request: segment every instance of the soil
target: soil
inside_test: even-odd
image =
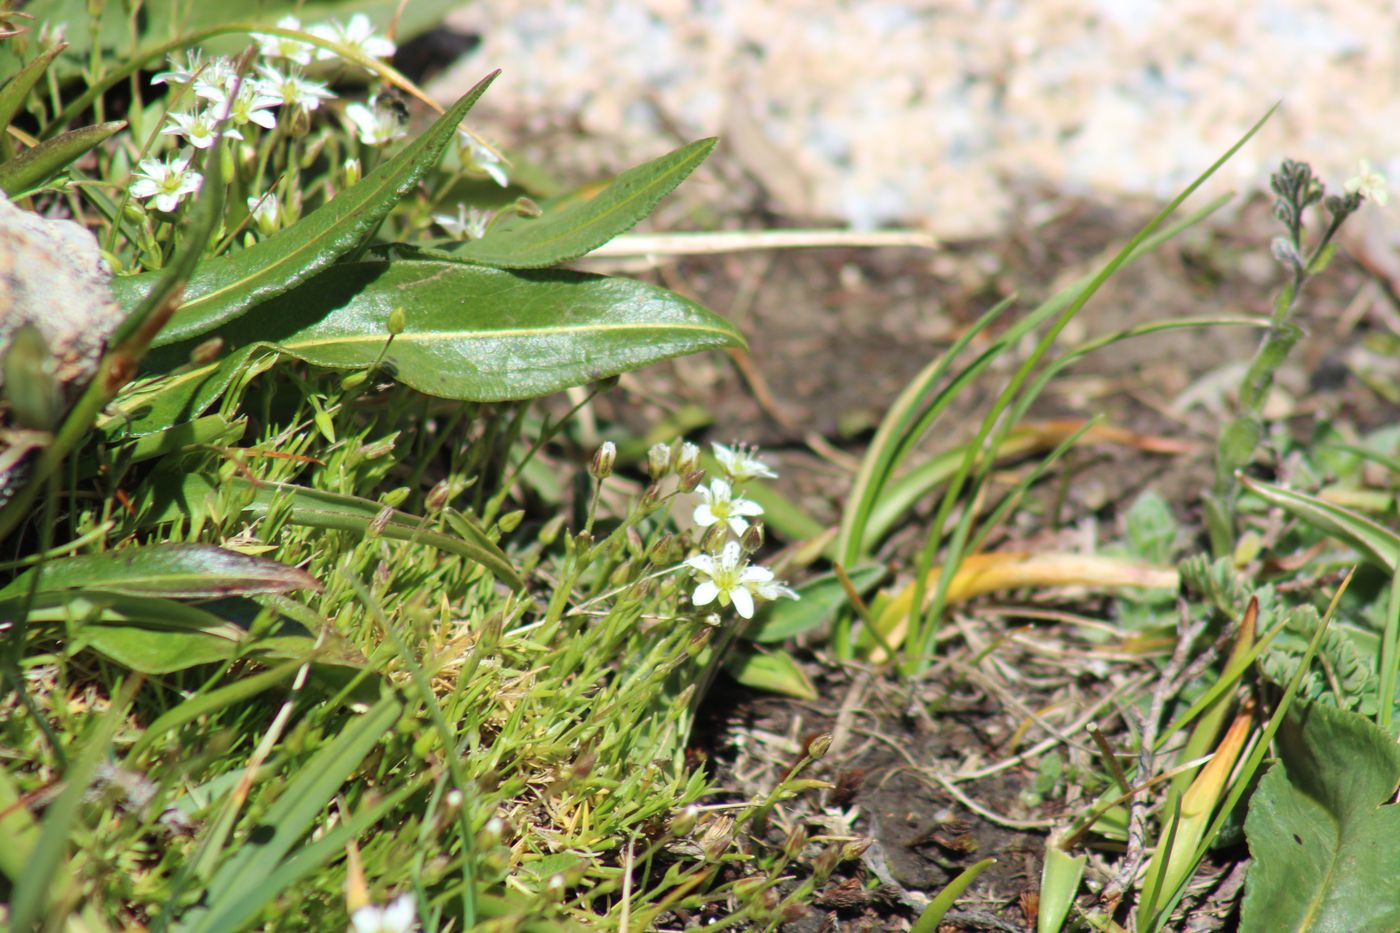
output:
[[[1083,802],[1065,797],[1076,785],[1041,772],[1051,754],[1064,769],[1103,770],[1083,726],[1095,720],[1114,749],[1134,749],[1137,721],[1125,708],[1145,696],[1171,645],[1133,655],[1107,652],[1093,626],[1115,623],[1109,599],[1030,593],[968,604],[953,616],[942,664],[914,686],[901,685],[883,673],[831,662],[817,637],[798,652],[822,699],[808,703],[756,694],[722,678],[709,696],[693,741],[710,758],[718,784],[743,797],[773,787],[813,733],[835,732],[834,746],[810,774],[846,789],[809,794],[782,809],[760,844],[778,845],[788,830],[802,824],[810,834],[874,840],[860,862],[847,863],[821,890],[815,908],[786,930],[905,930],[922,903],[979,858],[996,857],[939,930],[1031,930],[1048,827],[1063,827]],[[656,279],[732,317],[750,338],[749,355],[725,365],[713,355],[679,360],[624,385],[601,415],[649,427],[688,402],[711,414],[710,439],[758,441],[782,463],[781,489],[823,523],[834,523],[852,472],[881,415],[908,380],[994,302],[1020,288],[1022,310],[1097,266],[1151,215],[1145,208],[1066,204],[1005,242],[962,245],[935,253],[829,250],[690,260],[660,269]],[[1056,508],[1027,509],[992,546],[1090,548],[1120,536],[1121,511],[1145,488],[1156,488],[1197,536],[1199,497],[1210,481],[1211,448],[1234,386],[1259,337],[1249,328],[1180,331],[1129,341],[1091,355],[1055,382],[1031,412],[1037,419],[1106,415],[1112,424],[1194,445],[1194,452],[1167,456],[1123,446],[1077,452],[1040,496],[1047,503],[1067,492]],[[1115,277],[1065,332],[1064,346],[1142,323],[1176,317],[1266,316],[1282,274],[1270,255],[1267,204],[1254,204],[1224,225],[1193,230]],[[1269,414],[1302,436],[1322,419],[1371,426],[1388,418],[1389,407],[1348,366],[1370,331],[1390,329],[1385,291],[1350,259],[1340,258],[1305,299],[1303,318],[1311,332],[1280,376]],[[1228,854],[1206,872],[1191,930],[1227,929],[1240,888]],[[957,402],[934,440],[945,445],[968,431],[1017,360],[1008,361]],[[1111,878],[1115,852],[1092,853],[1085,882],[1097,891]],[[895,535],[886,556],[898,568],[908,566],[914,534]],[[981,779],[945,783],[972,769],[995,770]],[[1018,757],[1049,738],[1038,753]]]

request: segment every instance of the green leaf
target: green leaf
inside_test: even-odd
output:
[[[369,712],[350,721],[329,744],[299,768],[240,846],[220,866],[210,882],[204,904],[182,917],[182,929],[189,931],[229,930],[242,927],[267,902],[278,894],[264,885],[315,823],[336,792],[360,766],[366,756],[392,728],[403,711],[403,704],[392,694],[385,694]]]
[[[633,227],[653,210],[656,204],[686,178],[710,153],[718,141],[712,138],[693,142],[655,160],[622,172],[602,192],[577,192],[548,207],[540,218],[512,216],[495,224],[486,238],[463,242],[444,252],[453,258],[506,269],[543,268],[584,255]]]
[[[1400,535],[1357,512],[1338,506],[1317,497],[1296,492],[1240,474],[1240,482],[1249,491],[1270,503],[1279,507],[1320,531],[1340,539],[1382,568],[1393,574],[1400,565]]]
[[[810,680],[790,654],[780,650],[772,650],[761,653],[742,651],[732,654],[725,664],[731,676],[744,686],[805,700],[817,699],[817,693]]]
[[[1252,798],[1245,826],[1253,862],[1247,876],[1241,931],[1336,931],[1340,933],[1388,933],[1400,928],[1400,863],[1394,844],[1400,836],[1400,806],[1393,801],[1400,778],[1400,746],[1363,716],[1326,705],[1298,703],[1277,734],[1281,760],[1263,776]]]
[[[492,73],[466,94],[425,132],[390,160],[297,223],[244,250],[199,264],[185,290],[185,301],[155,341],[155,346],[165,345],[203,334],[309,279],[341,257],[363,246],[398,202],[412,190],[437,161],[457,131],[458,125],[498,73]],[[157,279],[157,272],[113,280],[113,294],[125,308],[136,305]]]
[[[128,759],[134,761],[161,736],[185,724],[251,698],[293,676],[304,662],[300,660],[293,660],[281,665],[235,681],[223,687],[190,698],[164,713],[146,727],[128,753]]]
[[[935,933],[946,914],[971,883],[987,868],[996,863],[996,858],[987,858],[971,865],[951,881],[926,907],[910,929],[910,933]]]
[[[0,90],[0,135],[4,135],[17,114],[21,112],[31,91],[46,72],[53,59],[67,47],[65,43],[59,42],[46,49],[25,65]]]
[[[122,448],[122,459],[124,463],[131,464],[153,459],[201,445],[225,445],[237,443],[243,436],[248,423],[243,419],[231,422],[220,415],[209,415],[136,438]],[[80,466],[80,475],[85,477],[97,474],[101,464],[90,462]]]
[[[1178,528],[1177,523],[1165,498],[1152,489],[1147,489],[1138,496],[1128,510],[1125,519],[1126,530],[1130,553],[1137,558],[1154,563],[1165,564],[1171,562]]]
[[[1036,926],[1037,933],[1059,933],[1064,927],[1065,922],[1077,894],[1087,860],[1086,856],[1071,856],[1060,847],[1059,840],[1052,835],[1047,841],[1043,866]]]
[[[292,524],[364,534],[384,509],[381,504],[370,500],[287,484],[268,482],[253,483],[241,477],[219,480],[219,488],[233,487],[247,492],[249,496],[244,512],[256,517],[264,516],[283,497],[290,501],[291,509],[287,520]],[[457,536],[431,530],[426,519],[390,509],[390,515],[379,534],[394,540],[417,542],[479,563],[500,580],[515,589],[522,589],[523,583],[507,557],[479,526],[469,520],[457,523],[456,528],[463,535]],[[170,488],[160,491],[165,500],[158,503],[153,521],[161,522],[202,511],[204,501],[216,491],[214,482],[200,474],[191,474]]]
[[[766,643],[782,641],[818,627],[830,621],[840,609],[848,604],[847,594],[838,577],[832,572],[814,578],[795,588],[799,596],[797,600],[784,599],[765,604],[758,611],[752,624],[745,632],[744,637],[755,642]],[[848,572],[848,577],[858,593],[864,595],[884,577],[887,569],[882,565],[867,565]]]
[[[160,432],[200,416],[223,395],[245,369],[272,365],[275,353],[249,363],[259,346],[249,344],[215,362],[148,380],[125,391],[115,403],[116,414],[107,416],[100,426],[112,438],[138,437]],[[173,368],[182,362],[181,358],[166,353]]]
[[[221,332],[230,345],[262,340],[313,364],[337,368],[364,368],[380,359],[399,381],[431,395],[479,401],[532,398],[700,350],[744,345],[738,330],[717,315],[671,292],[633,280],[558,270],[512,272],[434,260],[341,263],[280,300],[273,301]],[[401,306],[406,314],[407,328],[390,342],[387,324],[390,313]]]
[[[202,598],[286,592],[297,589],[321,590],[320,584],[304,571],[275,562],[204,544],[159,544],[49,561],[40,568],[29,569],[0,590],[0,599],[20,597],[28,591],[35,574],[40,574],[38,593],[91,589],[136,596],[155,596],[171,598]]]
[[[126,121],[111,121],[65,132],[19,154],[0,165],[0,190],[11,196],[37,188],[81,156],[127,126]]]

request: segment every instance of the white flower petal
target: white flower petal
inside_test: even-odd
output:
[[[694,511],[693,517],[695,524],[702,528],[706,528],[716,524],[719,520],[712,509],[710,504],[708,502],[698,505]]]
[[[721,591],[713,581],[707,580],[697,586],[692,596],[692,603],[696,606],[702,606],[714,601]]]
[[[697,572],[709,576],[713,576],[715,569],[714,559],[709,555],[702,554],[691,557],[685,560],[684,564]]]
[[[749,591],[743,588],[736,588],[730,592],[730,596],[733,602],[735,609],[742,618],[749,619],[753,618],[754,609],[754,605],[752,597]]]

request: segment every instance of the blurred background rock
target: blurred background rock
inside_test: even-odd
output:
[[[842,223],[860,229],[896,224],[919,226],[949,240],[997,235],[1010,222],[1063,196],[1166,199],[1213,161],[1277,100],[1283,106],[1255,140],[1212,181],[1211,190],[1260,189],[1283,156],[1309,160],[1335,191],[1365,157],[1395,181],[1400,174],[1400,10],[1394,0],[1176,0],[1022,0],[1015,2],[852,0],[482,0],[453,12],[448,25],[482,40],[434,83],[438,97],[451,98],[493,67],[506,69],[475,119],[504,145],[586,175],[624,168],[689,138],[720,134],[724,143],[709,178],[744,177],[751,186],[715,185],[693,192],[703,200],[748,198],[752,206],[796,219]]]

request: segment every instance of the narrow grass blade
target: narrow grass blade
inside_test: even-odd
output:
[[[79,158],[127,126],[126,121],[112,121],[68,131],[19,154],[0,165],[0,190],[12,196],[37,188]]]
[[[1322,532],[1339,538],[1380,567],[1393,574],[1400,570],[1400,535],[1361,514],[1318,498],[1238,474],[1239,481],[1250,492],[1291,514]]]
[[[996,863],[996,858],[987,858],[970,866],[953,879],[929,904],[923,911],[910,929],[910,933],[936,933],[944,917],[968,886],[987,868]]]
[[[259,822],[258,831],[250,835],[217,870],[208,887],[205,903],[184,917],[180,928],[195,933],[239,928],[238,920],[253,917],[280,892],[271,890],[266,881],[313,826],[335,794],[403,713],[403,705],[393,694],[386,694],[365,714],[354,718],[292,778]]]
[[[305,663],[305,659],[296,659],[237,681],[219,689],[196,695],[163,714],[147,726],[127,754],[128,760],[135,761],[162,736],[190,722],[248,699],[290,678]]]

